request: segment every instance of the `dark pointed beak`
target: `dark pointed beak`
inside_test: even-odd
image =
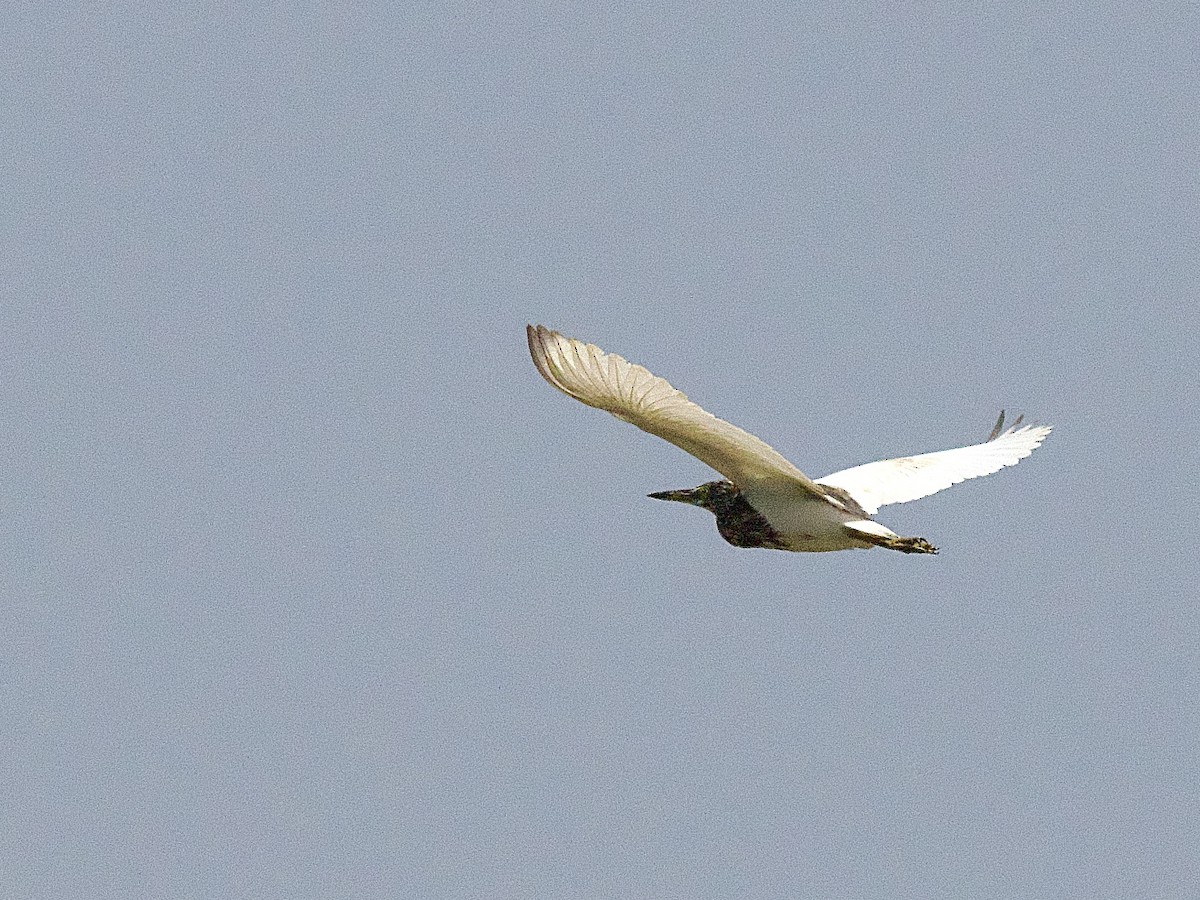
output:
[[[685,489],[681,490],[673,490],[651,493],[646,496],[655,499],[666,500],[694,504],[696,503],[696,493],[695,489]]]

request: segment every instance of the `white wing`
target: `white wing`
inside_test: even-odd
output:
[[[693,455],[742,488],[765,481],[784,482],[800,492],[820,496],[820,491],[804,474],[770,446],[749,433],[708,413],[663,379],[615,354],[606,353],[596,346],[578,341],[541,326],[527,326],[529,349],[537,370],[552,386],[590,406],[602,409],[646,432],[659,436]]]
[[[1003,419],[1003,412],[992,437],[986,442],[965,447],[871,463],[840,471],[816,480],[816,483],[844,489],[871,515],[882,506],[919,499],[966,480],[991,474],[1028,456],[1039,446],[1052,429],[1046,426],[1013,427],[1003,432],[999,432]]]

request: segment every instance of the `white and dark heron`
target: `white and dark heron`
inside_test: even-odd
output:
[[[753,435],[708,413],[663,379],[626,359],[541,326],[527,326],[529,349],[537,370],[551,385],[587,405],[601,409],[685,450],[725,477],[693,488],[652,493],[649,497],[701,506],[715,514],[720,535],[731,545],[808,552],[884,547],[907,553],[937,553],[937,549],[925,538],[900,536],[871,518],[883,506],[919,499],[966,480],[991,474],[1030,455],[1052,430],[1049,426],[1021,425],[1021,417],[1005,430],[1003,410],[987,441],[970,446],[875,462],[839,471],[819,479],[810,479],[778,452]]]

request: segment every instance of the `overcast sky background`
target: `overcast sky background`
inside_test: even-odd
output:
[[[9,11],[0,41],[0,379],[0,895],[16,897],[1187,898],[1200,882],[1200,553],[1196,552],[1200,286],[1200,15],[1186,4],[734,4],[27,4]],[[707,512],[645,499],[647,491],[694,486],[713,474],[683,452],[550,390],[530,365],[522,329],[538,321],[647,365],[712,411],[760,435],[813,476],[872,460],[982,439],[1002,406],[1057,427],[1045,446],[1016,468],[880,514],[887,525],[941,546],[936,558],[874,551],[803,555],[728,547]]]

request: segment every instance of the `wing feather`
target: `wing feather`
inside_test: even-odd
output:
[[[583,403],[608,412],[642,430],[666,440],[693,455],[742,488],[768,481],[783,481],[804,493],[821,496],[820,491],[803,473],[769,445],[745,431],[708,413],[664,380],[643,367],[542,326],[527,326],[528,347],[537,370],[552,386]]]
[[[873,514],[882,506],[919,499],[966,480],[991,474],[1028,457],[1042,442],[1051,431],[1051,427],[1030,425],[1019,427],[1014,426],[1001,433],[1003,414],[989,439],[982,443],[965,447],[875,462],[840,471],[816,480],[817,484],[840,488],[848,492],[868,513]]]

